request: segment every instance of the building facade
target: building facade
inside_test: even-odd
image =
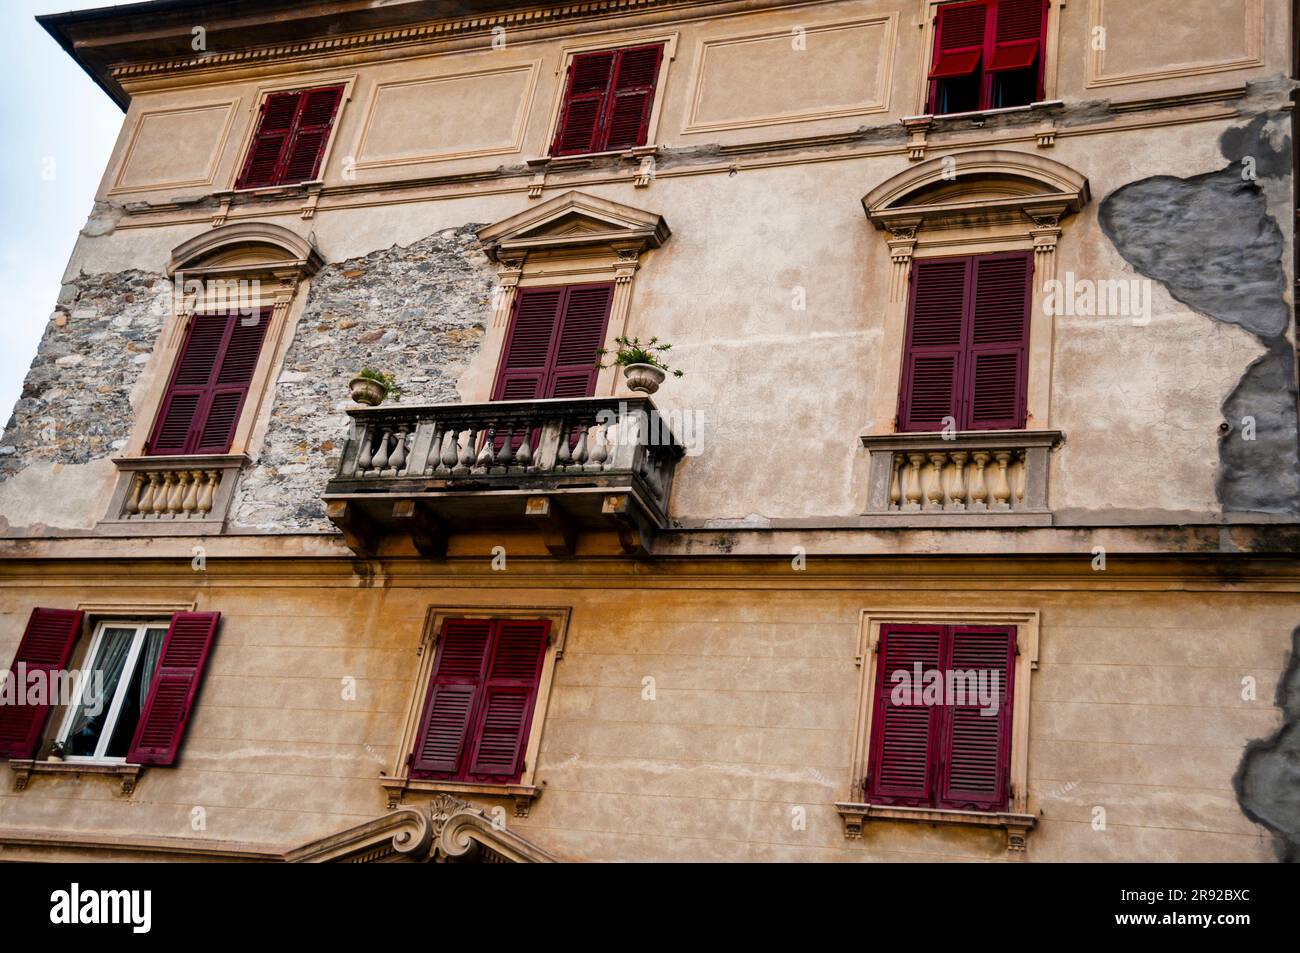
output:
[[[1297,444],[1291,10],[1278,0],[680,0],[154,3],[41,17],[44,27],[126,112],[122,130],[0,449],[0,662],[11,669],[0,725],[0,859],[883,861],[1271,861],[1300,851],[1295,747],[1300,743],[1300,452]],[[657,392],[612,360],[624,338],[672,343]],[[362,369],[390,375],[401,392],[366,406]]]

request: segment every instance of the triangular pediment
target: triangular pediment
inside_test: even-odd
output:
[[[559,250],[583,246],[604,245],[619,249],[631,248],[638,251],[659,246],[672,234],[662,215],[574,190],[566,193],[480,230],[478,235],[490,257],[498,259],[502,253]]]

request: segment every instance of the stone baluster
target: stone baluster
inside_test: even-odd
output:
[[[383,426],[377,445],[377,449],[371,462],[372,468],[375,475],[381,475],[389,464],[389,442],[391,434],[391,427]]]
[[[161,471],[161,485],[155,493],[153,509],[155,515],[160,517],[168,512],[175,478],[173,471]]]
[[[588,448],[587,446],[589,433],[587,425],[579,425],[577,429],[577,442],[573,449],[571,457],[571,465],[577,469],[583,469],[587,459]]]
[[[220,481],[220,470],[207,470],[206,475],[207,479],[197,500],[197,509],[200,515],[206,515],[212,511],[215,493]]]
[[[473,469],[477,472],[488,472],[493,465],[495,453],[495,427],[489,427],[486,431],[480,432],[483,436],[481,449],[475,462]]]
[[[200,484],[202,473],[199,469],[188,472],[189,479],[181,507],[183,516],[188,519],[192,517],[197,510],[198,498],[200,491]]]
[[[572,463],[572,459],[570,442],[571,438],[571,429],[567,418],[561,418],[559,432],[559,441],[554,466],[556,470],[564,470]]]
[[[970,499],[973,509],[983,510],[988,506],[987,465],[991,454],[986,451],[976,451],[970,455],[976,468],[971,478]]]
[[[903,480],[905,461],[902,455],[893,455],[890,476],[889,509],[899,510],[902,496],[901,485]]]
[[[968,453],[964,451],[957,451],[950,454],[953,465],[953,469],[949,494],[949,507],[956,510],[964,510],[966,506],[966,494],[965,475]]]
[[[531,468],[533,461],[533,452],[531,444],[533,425],[531,421],[524,421],[523,426],[523,435],[518,451],[515,456],[516,466],[525,469]]]
[[[458,476],[468,474],[473,466],[475,457],[474,450],[474,444],[478,431],[471,426],[464,431],[462,443],[459,448],[458,458],[452,473]]]
[[[609,456],[608,439],[608,427],[603,424],[596,424],[593,444],[589,462],[584,469],[595,472],[602,470]]]
[[[372,427],[368,425],[361,425],[359,435],[359,452],[356,465],[356,474],[364,476],[371,466],[372,462],[372,445],[374,433]]]
[[[1027,478],[1027,454],[1023,451],[1016,453],[1016,461],[1015,480],[1013,490],[1014,501],[1013,506],[1023,505]]]
[[[444,443],[441,452],[439,471],[450,472],[456,467],[458,460],[461,431],[460,424],[450,426],[444,439]]]
[[[508,423],[506,429],[501,449],[497,455],[496,460],[496,466],[504,472],[508,472],[509,468],[513,465],[514,457],[513,441],[514,433],[514,424]]]
[[[907,486],[905,490],[907,501],[905,509],[912,510],[920,509],[920,503],[922,496],[922,481],[920,468],[925,459],[925,455],[921,453],[909,453],[907,456],[910,467],[907,472]]]
[[[157,472],[152,472],[147,475],[148,484],[142,496],[139,509],[141,518],[148,518],[154,511],[154,503],[161,486],[161,475]]]
[[[148,484],[146,474],[138,473],[133,476],[131,489],[125,509],[127,518],[135,517],[141,514],[141,499]]]
[[[997,466],[993,471],[991,492],[993,497],[992,507],[996,509],[1008,509],[1011,490],[1008,480],[1007,468],[1012,454],[1008,451],[996,451],[993,456]]]
[[[943,470],[947,457],[946,453],[928,453],[930,465],[926,472],[926,507],[943,508],[944,494],[942,483]]]
[[[389,460],[387,475],[400,475],[404,473],[406,466],[408,449],[407,444],[410,428],[407,424],[399,425],[395,434],[395,445]]]

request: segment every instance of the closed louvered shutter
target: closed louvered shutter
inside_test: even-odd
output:
[[[997,811],[1006,810],[1009,792],[1011,716],[1015,647],[1015,629],[1005,628],[950,627],[951,645],[949,667],[957,676],[953,683],[960,685],[982,685],[984,691],[995,699],[995,704],[985,706],[978,696],[952,699],[946,710],[942,746],[944,764],[937,806],[946,808]],[[975,680],[961,678],[963,673],[974,673]],[[998,689],[995,694],[991,691],[995,681]]]
[[[953,4],[940,7],[936,24],[936,46],[929,78],[935,80],[970,75],[978,69],[984,51],[989,9],[983,0],[974,2]]]
[[[663,47],[658,45],[620,50],[613,83],[612,100],[608,108],[608,120],[602,152],[633,148],[646,144],[648,128]]]
[[[491,663],[475,732],[474,754],[471,760],[470,773],[477,780],[505,782],[516,780],[521,775],[528,732],[535,707],[540,676],[550,625],[546,620],[503,620],[497,623]]]
[[[0,678],[11,681],[12,701],[0,705],[0,758],[30,759],[35,757],[51,707],[47,690],[44,704],[28,703],[26,688],[34,686],[30,676],[37,672],[48,683],[50,674],[65,670],[74,645],[81,631],[84,613],[80,611],[43,608],[34,608],[31,614],[9,670],[0,674]],[[24,695],[24,704],[17,704],[19,694]]]
[[[524,400],[544,397],[549,375],[553,347],[564,298],[564,288],[522,288],[518,291],[493,394],[493,400]]]
[[[915,806],[928,804],[932,796],[938,736],[942,712],[941,706],[923,704],[923,684],[916,685],[917,674],[942,670],[943,627],[914,625],[883,626],[880,638],[878,673],[872,729],[871,751],[866,789],[868,800],[873,803]],[[907,676],[903,684],[908,690],[895,699],[896,673]]]
[[[131,764],[170,765],[175,762],[211,650],[220,616],[218,612],[181,612],[173,615],[126,760]]]
[[[255,188],[298,183],[316,178],[343,92],[342,85],[315,89],[269,94],[263,102],[256,131],[251,142],[245,163],[235,188]]]
[[[915,260],[913,265],[911,299],[900,392],[899,428],[906,433],[941,430],[949,417],[959,430],[1019,429],[1025,426],[1029,322],[1032,293],[1032,254],[1018,252],[974,257]]]
[[[225,453],[229,450],[243,405],[256,367],[271,315],[271,309],[264,308],[251,315],[194,315],[147,447],[148,455]]]
[[[522,761],[533,714],[550,626],[547,620],[446,619],[410,764],[411,777],[450,780],[476,780],[504,783],[517,779],[523,769]]]
[[[583,154],[599,151],[598,135],[604,114],[617,51],[601,51],[574,55],[569,67],[566,90],[552,153],[556,156]]]
[[[973,281],[970,296],[969,340],[964,375],[964,416],[960,427],[971,430],[1018,429],[1025,425],[1026,369],[1031,295],[1031,253],[1008,254],[973,258]]]
[[[493,622],[485,619],[449,619],[444,623],[419,733],[411,763],[411,777],[448,777],[459,772],[469,729],[483,681],[484,668],[489,655]]]
[[[930,431],[943,429],[946,417],[959,422],[965,312],[969,274],[969,258],[915,260],[912,268],[910,317],[905,349],[900,408],[900,426],[903,431]]]
[[[595,285],[573,286],[567,288],[561,321],[545,391],[547,397],[580,397],[593,395],[597,375],[598,351],[603,344],[614,291],[612,283]]]
[[[493,393],[493,400],[523,400],[541,398],[590,396],[594,393],[599,349],[603,344],[613,297],[614,285],[606,283],[547,288],[524,288],[519,290]]]
[[[1024,69],[1033,66],[1041,51],[1042,38],[1045,30],[1047,10],[1046,0],[998,0],[996,7],[996,21],[993,50],[986,68],[990,72]]]

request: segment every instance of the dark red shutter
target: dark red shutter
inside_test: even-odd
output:
[[[997,678],[996,713],[986,715],[978,697],[972,698],[968,691],[964,704],[952,704],[946,708],[942,747],[943,768],[937,807],[991,811],[1006,811],[1009,791],[1011,724],[1016,631],[1012,628],[959,627],[950,629],[951,647],[948,668],[956,673],[974,672],[988,690]]]
[[[989,72],[1026,69],[1033,65],[1039,56],[1046,23],[1047,7],[1045,0],[998,0],[996,7],[996,21],[993,50],[986,67]]]
[[[547,287],[543,288],[522,288],[518,290],[493,393],[492,400],[524,400],[545,397],[552,352],[564,297],[564,287]]]
[[[568,286],[545,393],[548,398],[593,396],[597,374],[598,351],[603,345],[614,292],[613,284]]]
[[[645,145],[648,135],[648,128],[663,49],[661,45],[620,50],[613,83],[612,101],[609,106],[602,152],[632,148]]]
[[[426,701],[411,763],[411,777],[448,777],[456,774],[459,769],[477,696],[481,687],[492,634],[492,621],[484,619],[449,619],[444,622]]]
[[[279,182],[283,184],[292,184],[316,179],[343,91],[342,85],[310,90],[303,94],[294,135],[287,149]]]
[[[935,51],[929,78],[935,80],[970,75],[978,69],[984,50],[989,8],[984,0],[954,4],[940,7],[937,18]]]
[[[302,93],[298,92],[285,92],[269,94],[261,105],[258,126],[251,141],[244,167],[235,188],[256,188],[277,184],[283,155],[290,140]]]
[[[171,765],[175,761],[212,646],[220,617],[219,612],[181,612],[173,615],[143,709],[126,758],[128,764]]]
[[[197,314],[193,316],[147,448],[148,455],[224,453],[229,450],[243,405],[255,370],[271,315],[271,308],[264,308],[253,314]]]
[[[597,372],[598,350],[603,344],[613,297],[614,284],[600,284],[520,289],[503,349],[503,355],[493,390],[493,400],[523,400],[540,398],[589,396],[593,395]]]
[[[616,51],[601,51],[574,55],[569,67],[566,92],[563,102],[552,154],[558,156],[581,154],[600,151],[597,138],[605,111],[616,55]]]
[[[307,181],[316,177],[343,91],[342,85],[315,89],[268,94],[262,105],[257,129],[254,134],[243,169],[237,181],[236,188],[256,188]]]
[[[963,377],[965,393],[962,430],[1020,429],[1025,423],[1027,351],[1032,290],[1032,254],[1027,252],[974,258],[967,357]]]
[[[959,422],[965,309],[971,261],[967,258],[917,259],[912,266],[910,311],[905,348],[899,419],[902,431],[930,431],[943,429],[946,416]]]
[[[491,663],[475,728],[475,743],[468,773],[476,780],[506,782],[517,781],[523,769],[523,760],[533,713],[536,706],[538,686],[551,623],[546,620],[503,620],[497,623]]]
[[[19,693],[18,679],[27,679],[32,672],[45,673],[42,677],[65,670],[73,647],[81,631],[84,613],[78,610],[35,608],[31,614],[9,670],[2,677],[13,681],[14,701]],[[0,704],[0,758],[28,759],[35,757],[50,710],[47,681],[47,704]]]
[[[921,806],[931,802],[942,710],[941,706],[926,705],[909,691],[894,703],[895,673],[905,673],[908,687],[915,684],[918,664],[920,672],[942,671],[944,627],[919,625],[882,626],[867,783],[867,798],[870,803]],[[917,686],[917,692],[923,692],[924,684]]]

